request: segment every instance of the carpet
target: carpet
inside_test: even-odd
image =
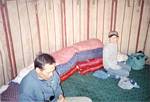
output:
[[[135,88],[134,88],[130,90],[126,90],[122,89],[117,85],[119,80],[113,79],[114,78],[100,79],[95,77],[90,73],[84,76],[77,73],[70,77],[69,79],[62,83],[62,88],[66,97],[73,96],[86,96],[91,98],[93,102],[150,102],[150,66],[148,65],[146,65],[144,69],[138,71],[132,70],[130,73],[130,78],[136,81],[140,87],[139,89]]]

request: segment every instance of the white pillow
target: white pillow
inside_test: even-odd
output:
[[[19,84],[20,84],[21,80],[33,69],[34,69],[34,64],[31,64],[31,65],[27,67],[22,69],[19,73],[16,78],[11,81]]]
[[[9,85],[4,85],[2,86],[1,86],[0,90],[0,94],[2,94],[6,89],[7,91],[7,89]]]

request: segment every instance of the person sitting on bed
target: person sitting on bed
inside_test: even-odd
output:
[[[118,55],[119,51],[118,53],[117,44],[118,40],[119,36],[118,37],[118,32],[114,31],[110,32],[108,36],[109,40],[109,43],[104,46],[103,53],[103,61],[104,69],[110,74],[108,75],[112,75],[116,77],[117,78],[121,78],[130,76],[129,75],[129,73],[131,69],[131,67],[130,67],[126,64],[121,61],[120,61],[117,59]],[[128,59],[126,57],[124,62]],[[121,56],[120,54],[119,56]],[[124,56],[126,56],[125,54]]]
[[[92,102],[89,98],[85,97],[77,98],[64,98],[62,89],[61,88],[60,82],[60,78],[58,74],[55,69],[55,59],[50,55],[45,53],[41,53],[43,54],[38,55],[34,61],[34,66],[35,68],[24,77],[20,84],[19,91],[19,102],[54,102],[70,102],[69,99],[70,100],[74,100],[74,101],[70,101],[72,102]],[[80,100],[82,101],[77,101]]]

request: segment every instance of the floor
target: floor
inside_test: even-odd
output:
[[[150,66],[148,65],[146,65],[144,69],[138,71],[132,70],[130,74],[130,78],[134,79],[139,85],[141,87],[138,89],[134,88],[130,90],[125,90],[118,87],[118,80],[112,78],[102,79],[97,78],[92,75],[92,73],[82,76],[81,75],[77,73],[64,82],[63,81],[62,86],[64,93],[65,96],[87,96],[91,98],[93,102],[150,102]]]

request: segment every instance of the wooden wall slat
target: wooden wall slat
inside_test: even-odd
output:
[[[2,49],[4,53],[4,51],[2,44],[3,46],[2,42],[3,41],[2,38],[4,39],[3,36],[4,38],[4,33],[5,33],[3,29],[3,23],[2,14],[0,11],[0,37],[1,35],[0,40],[0,76],[1,74],[0,81],[0,86],[2,86],[4,84],[5,80],[4,69],[7,67],[4,67],[4,61],[3,57],[4,55],[2,53]],[[0,6],[0,8],[1,8],[1,7]],[[6,40],[4,40],[4,41],[5,41]],[[5,61],[6,61],[6,60],[5,59]]]
[[[20,23],[21,35],[22,38],[21,41],[22,39],[23,53],[25,66],[27,66],[32,63],[33,63],[33,51],[31,37],[32,37],[31,35],[29,21],[28,17],[28,13],[26,3],[25,1],[18,1],[18,11]]]
[[[80,28],[81,32],[81,36],[80,34],[81,39],[80,40],[82,41],[87,39],[87,11],[88,13],[87,8],[87,4],[88,0],[80,0],[81,4],[80,17],[81,15],[81,27],[80,25],[81,29]]]
[[[48,23],[49,23],[48,20],[48,14],[46,4],[47,3],[46,0],[44,0],[45,13],[46,23],[47,34],[47,38],[48,42],[47,41],[48,45],[48,52],[47,53],[51,52],[50,51],[50,47],[49,42],[49,39],[50,41],[49,36]]]
[[[149,17],[150,13],[150,8],[149,4],[150,6],[150,1],[148,0],[144,0],[144,5],[142,19],[140,33],[138,45],[138,47],[137,51],[141,51],[139,50],[143,51],[144,50],[145,42],[147,36],[148,26],[150,22],[150,15]]]
[[[62,21],[61,16],[61,0],[53,0],[54,4],[54,11],[55,17],[54,15],[55,19],[55,30],[56,34],[55,32],[56,36],[55,34],[56,38],[56,50],[60,50],[58,49],[62,48],[62,23],[61,19]]]
[[[146,21],[142,21],[145,22],[145,25],[147,25],[147,30],[146,30],[146,41],[144,42],[144,52],[149,57],[149,60],[148,60],[149,62],[148,62],[150,64],[150,47],[149,47],[149,44],[150,44],[150,1],[148,0],[145,1],[146,4],[145,4],[145,7],[147,7],[147,9],[145,10],[146,11],[146,14],[149,14],[147,15],[147,19],[144,20],[147,20],[147,22]],[[143,16],[145,16],[146,17],[143,12]],[[145,18],[143,17],[143,18]],[[142,31],[143,29],[141,31]],[[147,24],[148,24],[148,25]],[[146,27],[145,27],[146,28]],[[142,33],[141,34],[142,34]],[[140,41],[140,40],[139,41]]]
[[[55,50],[56,52],[56,32],[54,31],[56,30],[55,26],[56,28],[55,24],[55,20],[54,15],[55,17],[54,12],[54,5],[53,0],[46,0],[46,9],[47,15],[48,29],[49,39],[49,43],[50,53],[54,52]]]
[[[24,58],[23,54],[22,43],[21,38],[22,40],[21,35],[20,26],[19,22],[18,13],[16,1],[11,1],[7,2],[8,13],[10,22],[10,26],[13,42],[14,46],[14,50],[16,61],[17,71],[18,71],[25,66]]]
[[[80,19],[80,12],[79,12],[81,4],[80,6],[80,4],[81,0],[73,0],[73,22],[74,26],[73,24],[74,29],[73,27],[74,31],[73,29],[74,33],[73,32],[74,36],[74,43],[81,41],[80,40],[80,34],[81,36],[80,31],[80,22],[81,24]]]
[[[132,24],[130,28],[130,33],[129,31],[130,35],[130,38],[128,43],[129,43],[128,47],[128,51],[129,53],[133,53],[136,52],[136,41],[138,40],[134,40],[138,38],[138,31],[140,18],[141,6],[140,4],[139,6],[139,1],[135,0],[134,3],[133,15],[131,23]]]
[[[4,22],[2,16],[2,11],[0,11],[0,78],[1,76],[0,81],[0,87],[2,84],[6,84],[6,82],[8,82],[11,78],[10,64],[8,55],[8,51],[6,45],[7,47],[5,36],[4,25],[3,24]],[[1,4],[0,7],[1,5],[0,9],[2,10],[3,8]]]
[[[132,19],[133,14],[134,0],[130,0],[130,5],[126,5],[124,18],[123,29],[122,33],[121,48],[121,52],[127,53],[128,49],[129,38],[130,34],[130,30]],[[128,0],[126,0],[126,3],[128,3]]]
[[[2,56],[1,51],[0,52],[0,76],[1,74],[0,81],[0,86],[2,86],[5,82],[5,81],[4,68]]]
[[[96,20],[97,24],[97,38],[99,38],[102,42],[103,38],[104,26],[104,20],[103,22],[104,16],[103,17],[104,11],[104,1],[106,0],[98,0],[97,3],[98,3],[97,6],[97,22]]]
[[[89,13],[89,38],[96,38],[97,36],[97,0],[90,0]]]
[[[40,48],[38,35],[38,31],[36,17],[36,13],[37,13],[35,9],[35,6],[36,2],[35,1],[31,2],[28,0],[27,1],[27,10],[29,19],[29,23],[31,36],[33,50],[34,56],[33,54],[34,58],[35,58],[38,53],[40,52]]]
[[[61,20],[62,24],[62,47],[66,47],[67,46],[67,42],[66,29],[66,15],[65,4],[65,0],[61,1],[61,18],[62,22]]]
[[[73,5],[73,0],[65,0],[65,4],[66,8],[65,6],[66,14],[66,27],[67,41],[67,45],[69,46],[73,44],[74,42],[73,43],[74,39],[74,35],[73,32],[74,34],[73,29],[73,14],[72,9],[73,11],[73,7],[72,3]]]
[[[41,42],[42,52],[46,52],[45,53],[47,52],[48,54],[49,50],[49,45],[48,41],[49,43],[48,39],[47,24],[46,14],[45,5],[45,0],[38,0],[37,3],[38,16],[39,20],[40,35]]]
[[[105,45],[108,41],[108,35],[110,31],[110,26],[111,14],[111,10],[112,0],[105,0],[104,5],[105,5],[104,12],[104,29],[103,42]]]
[[[118,0],[117,11],[116,24],[116,31],[117,31],[119,35],[118,45],[118,49],[120,52],[121,48],[122,35],[124,20],[125,10],[127,3],[125,0]]]
[[[146,41],[144,53],[149,57],[149,65],[150,63],[150,46],[149,48],[150,40],[150,26],[149,26],[148,30],[147,34],[148,32],[147,40]]]
[[[4,70],[5,68],[4,68],[3,57],[2,57],[2,50],[3,50],[3,47],[2,47],[3,44],[2,44],[2,39],[3,37],[2,37],[4,35],[4,30],[3,30],[3,19],[2,19],[2,12],[0,11],[0,35],[1,37],[0,37],[0,75],[2,76],[0,77],[0,86],[2,86],[4,84],[4,80],[6,79],[4,78]],[[0,7],[0,9],[3,7]],[[1,5],[0,5],[1,6]]]

